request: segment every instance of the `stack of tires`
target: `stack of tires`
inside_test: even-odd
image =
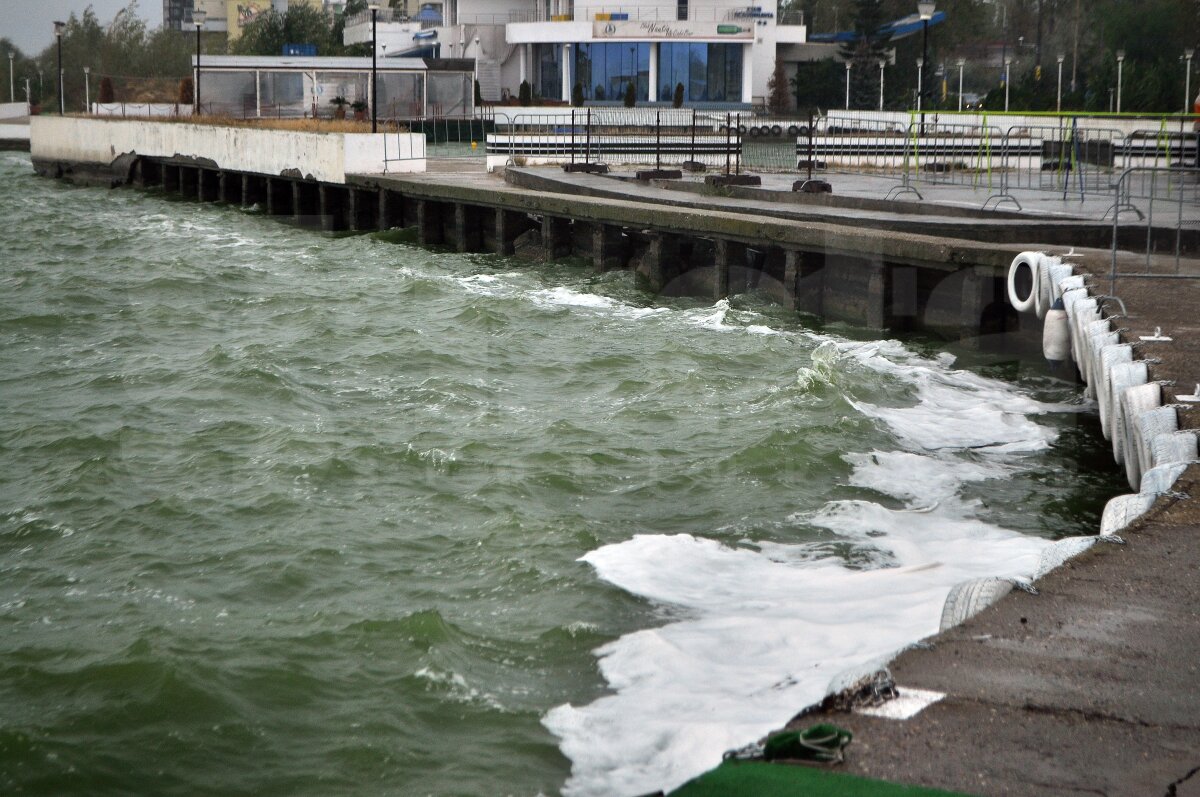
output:
[[[1123,343],[1101,303],[1090,294],[1084,276],[1072,274],[1072,267],[1060,258],[1041,252],[1023,252],[1013,259],[1008,276],[1008,299],[1017,311],[1033,313],[1044,320],[1043,350],[1051,364],[1072,360],[1087,387],[1087,396],[1097,399],[1103,433],[1112,444],[1115,461],[1124,465],[1129,485],[1140,492],[1116,497],[1106,505],[1100,535],[1112,535],[1147,511],[1160,494],[1166,493],[1187,467],[1200,459],[1196,430],[1181,430],[1175,406],[1164,405],[1161,383],[1151,381],[1146,361],[1138,360],[1134,343]]]

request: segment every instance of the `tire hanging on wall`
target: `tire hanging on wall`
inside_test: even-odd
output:
[[[1020,313],[1030,312],[1034,308],[1040,286],[1038,268],[1040,257],[1039,253],[1033,252],[1022,252],[1015,257],[1010,266],[1008,274],[1007,288],[1009,303]],[[1023,267],[1030,271],[1030,291],[1027,297],[1018,297],[1016,283],[1018,274]]]

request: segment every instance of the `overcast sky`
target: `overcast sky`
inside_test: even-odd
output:
[[[0,37],[8,38],[27,55],[33,55],[53,42],[53,21],[64,20],[73,12],[78,16],[90,5],[102,25],[107,25],[119,10],[129,4],[129,0],[0,0]],[[162,0],[140,0],[137,6],[137,14],[152,28],[162,25]]]

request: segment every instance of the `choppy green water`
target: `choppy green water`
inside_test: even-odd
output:
[[[500,258],[433,253],[375,236],[326,237],[241,211],[126,191],[70,188],[31,176],[27,156],[0,157],[0,792],[47,794],[557,794],[572,768],[542,720],[555,705],[585,706],[608,691],[592,649],[666,620],[671,612],[600,579],[579,556],[642,534],[690,534],[734,546],[807,545],[810,556],[867,567],[888,562],[877,550],[807,519],[830,499],[868,500],[895,507],[897,500],[852,480],[847,452],[908,450],[902,437],[851,402],[904,405],[915,388],[876,369],[811,370],[818,343],[793,315],[753,297],[738,297],[728,310],[698,301],[658,302],[624,272],[596,276],[578,265],[531,266]],[[1066,411],[1036,419],[1058,437],[1048,450],[1023,456],[1007,478],[964,485],[962,495],[986,498],[973,512],[987,523],[1049,537],[1091,532],[1112,478],[1088,465],[1096,450],[1091,424]],[[1073,389],[1033,378],[1020,389],[1044,402],[1073,401]]]

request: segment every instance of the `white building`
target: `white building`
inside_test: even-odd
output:
[[[763,103],[776,60],[797,61],[795,47],[807,41],[802,17],[780,19],[776,0],[755,6],[742,6],[719,0],[647,0],[628,7],[600,0],[410,0],[407,9],[382,9],[377,12],[376,50],[381,57],[432,56],[475,59],[483,99],[498,100],[505,94],[516,95],[522,81],[528,80],[536,93],[547,99],[568,101],[577,82],[589,104],[620,103],[631,83],[639,102],[669,102],[680,84],[688,107],[726,107]],[[370,11],[347,20],[344,43],[369,43],[372,37]]]

